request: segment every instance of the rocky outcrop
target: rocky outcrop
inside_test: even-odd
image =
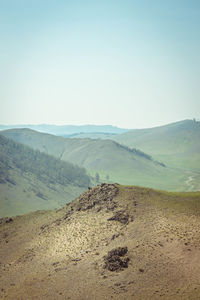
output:
[[[113,184],[108,184],[104,183],[102,184],[97,186],[93,188],[89,188],[88,191],[83,193],[80,197],[76,199],[78,202],[75,208],[75,210],[80,211],[84,211],[89,210],[95,208],[95,210],[99,211],[104,208],[108,210],[112,210],[117,207],[117,203],[113,200],[115,196],[116,196],[118,192],[118,188]]]
[[[108,255],[104,257],[104,268],[109,270],[110,271],[119,271],[125,269],[123,268],[128,268],[128,263],[130,259],[129,258],[127,254],[128,252],[128,248],[126,247],[118,247],[108,252]]]

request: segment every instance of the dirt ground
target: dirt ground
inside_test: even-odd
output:
[[[187,205],[180,210],[172,201],[164,205],[160,202],[165,201],[166,195],[149,189],[103,184],[88,191],[59,211],[40,211],[26,215],[10,218],[0,219],[0,299],[26,300],[33,299],[58,299],[87,300],[114,299],[118,300],[133,299],[139,300],[150,299],[181,300],[192,299],[196,300],[200,299],[200,217],[198,209],[191,208]],[[109,269],[109,263],[114,263],[114,272]],[[119,247],[127,250],[119,254]],[[126,264],[120,262],[126,260]]]

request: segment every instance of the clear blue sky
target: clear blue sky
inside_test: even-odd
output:
[[[1,124],[37,123],[60,124],[110,124],[125,128],[138,128],[155,126],[189,118],[200,118],[200,1],[192,0],[131,0],[71,1],[63,0],[0,0],[0,120]]]

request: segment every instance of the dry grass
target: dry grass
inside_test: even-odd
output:
[[[117,185],[118,193],[113,199],[116,204],[114,210],[102,205],[101,198],[101,191],[97,192],[99,202],[93,207],[84,211],[77,211],[79,199],[59,211],[38,212],[23,216],[13,218],[13,222],[6,223],[3,219],[0,229],[1,242],[0,249],[0,299],[71,299],[75,300],[122,299],[176,299],[200,299],[200,218],[198,212],[194,207],[199,207],[200,198],[199,194],[174,194],[155,191],[150,189],[120,186]],[[104,256],[113,249],[124,246],[128,248],[128,256],[130,260],[127,268],[123,270],[112,272],[104,268]],[[129,220],[127,224],[116,221],[107,221],[118,210],[128,212]],[[105,189],[109,191],[110,187],[106,185]],[[182,201],[182,205],[176,204]]]

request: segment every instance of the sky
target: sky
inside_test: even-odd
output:
[[[72,124],[76,125],[87,124],[108,124],[126,128],[139,128],[152,127],[186,119],[200,118],[200,0],[131,0],[103,0],[99,1],[75,0],[0,0],[0,124]]]

